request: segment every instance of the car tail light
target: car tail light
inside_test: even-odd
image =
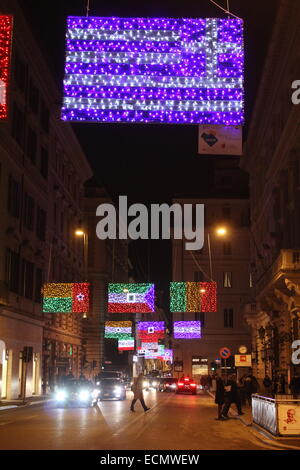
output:
[[[195,383],[191,383],[190,386],[192,387],[196,387],[196,384]]]
[[[188,378],[184,378],[184,381],[189,381],[189,379]]]
[[[183,384],[184,383],[180,382],[179,381],[178,386],[183,386]]]

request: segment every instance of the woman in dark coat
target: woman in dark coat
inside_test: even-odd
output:
[[[226,418],[222,416],[222,411],[224,403],[225,392],[223,379],[219,376],[217,376],[216,379],[216,385],[215,402],[218,406],[218,418],[215,419],[220,420],[225,420]]]

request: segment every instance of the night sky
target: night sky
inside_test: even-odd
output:
[[[128,195],[130,202],[168,202],[175,193],[204,193],[211,187],[214,158],[199,156],[197,152],[197,125],[115,124],[87,124],[79,123],[73,127],[95,173],[111,195],[116,198],[120,195]],[[246,123],[244,129],[245,140],[254,102],[278,2],[277,0],[230,0],[230,11],[244,19],[245,35],[245,85]],[[51,68],[61,90],[64,70],[64,52],[66,17],[70,15],[85,16],[87,0],[55,0],[39,2],[35,0],[23,0],[22,2],[36,38]],[[90,16],[157,17],[225,17],[224,13],[207,0],[152,0],[148,2],[134,1],[111,1],[90,0]],[[140,281],[147,280],[148,266],[148,248],[150,248],[151,270],[150,280],[156,281],[159,287],[164,288],[171,275],[170,264],[170,243],[166,242],[153,241],[131,243],[130,256],[132,261],[136,266],[136,279]],[[217,0],[220,5],[225,6],[226,0]]]

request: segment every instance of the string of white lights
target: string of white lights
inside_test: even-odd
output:
[[[201,267],[198,262],[194,255],[195,254],[191,251],[189,251],[189,252],[193,259],[196,265],[200,270],[206,277],[207,278],[212,282],[215,282]]]

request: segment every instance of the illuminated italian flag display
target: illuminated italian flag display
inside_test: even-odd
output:
[[[174,313],[179,312],[217,312],[217,305],[216,292],[217,286],[215,282],[170,282],[170,311]]]
[[[154,312],[154,284],[142,283],[130,283],[126,284],[122,283],[110,283],[108,286],[108,313],[150,313]]]
[[[43,292],[43,313],[85,313],[89,311],[89,298],[90,296],[89,283],[48,283],[44,285]]]

